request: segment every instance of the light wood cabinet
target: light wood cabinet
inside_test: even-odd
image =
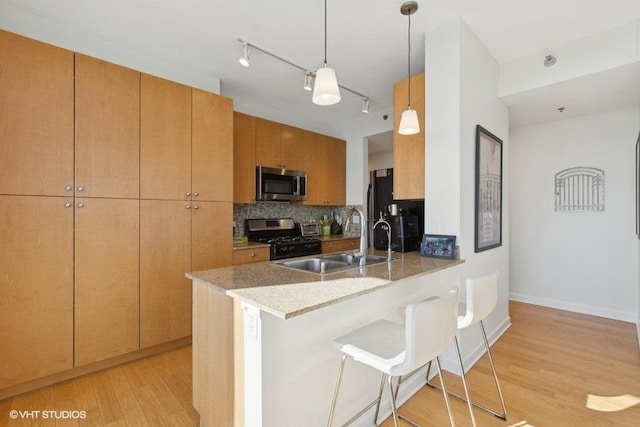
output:
[[[294,127],[259,118],[256,118],[256,165],[283,169],[302,170],[304,163],[304,158],[302,140],[302,130]]]
[[[73,198],[18,196],[0,196],[0,269],[2,276],[0,283],[0,349],[0,389],[73,368]]]
[[[191,270],[191,201],[140,200],[140,342],[141,348],[147,347],[191,335],[191,290],[190,281],[185,277],[185,273]]]
[[[270,247],[247,247],[245,248],[237,248],[233,250],[233,264],[238,265],[256,262],[266,261],[270,260]]]
[[[67,196],[73,190],[74,130],[74,56],[72,52],[0,30],[0,50],[2,58],[0,62],[0,155],[0,194],[43,195]]]
[[[233,201],[233,122],[233,101],[229,98],[192,88],[192,157],[191,161],[192,175],[191,191],[193,200],[218,201]]]
[[[75,366],[80,366],[137,350],[139,345],[139,201],[122,199],[76,198],[75,203]]]
[[[75,173],[76,195],[86,197],[139,198],[140,80],[140,73],[120,66],[79,54],[77,53],[75,75]]]
[[[191,196],[191,88],[186,86],[142,73],[141,77],[140,156],[140,197],[144,199],[189,200]]]
[[[340,252],[345,251],[355,250],[359,249],[360,238],[344,238],[342,239],[328,240],[322,241],[322,253]]]
[[[339,205],[344,205],[346,201],[346,142],[332,137],[325,137],[325,188],[324,192],[327,203],[326,204],[334,206]]]
[[[402,112],[407,108],[408,96],[408,79],[394,84],[394,122],[393,145],[394,174],[393,181],[393,196],[394,200],[417,199],[425,199],[425,193],[425,81],[425,73],[411,77],[411,105],[417,112],[421,128],[420,134],[412,135],[399,135],[398,130]]]
[[[230,266],[233,262],[232,238],[233,234],[233,202],[194,202],[192,212],[192,258],[191,271],[195,271]]]
[[[233,158],[233,201],[236,203],[255,203],[256,189],[256,117],[236,112],[233,113],[233,145],[234,149]]]
[[[303,204],[312,205],[324,205],[337,206],[344,205],[346,200],[346,145],[345,141],[311,132],[304,132],[303,141],[305,160],[304,167],[307,173],[307,197]]]
[[[232,202],[196,202],[184,201],[140,200],[140,343],[143,348],[191,335],[191,291],[190,282],[185,276],[185,272],[228,266],[232,265]]]

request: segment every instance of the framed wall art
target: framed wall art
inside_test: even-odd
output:
[[[476,160],[475,183],[475,252],[485,251],[502,245],[502,140],[478,124],[476,130]]]

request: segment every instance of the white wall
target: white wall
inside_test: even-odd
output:
[[[639,108],[627,109],[519,128],[511,130],[509,166],[512,190],[509,194],[511,209],[511,299],[632,322],[638,322],[639,252],[635,226],[635,143],[640,127]],[[554,174],[564,169],[576,166],[587,166],[602,169],[605,173],[605,212],[554,212]]]
[[[388,151],[384,152],[377,153],[368,155],[368,170],[371,171],[375,170],[393,168],[393,151]]]
[[[510,185],[508,170],[509,139],[508,130],[508,109],[498,97],[499,83],[499,65],[462,20],[457,19],[426,34],[426,160],[425,233],[457,234],[461,258],[467,260],[463,267],[463,277],[477,276],[496,270],[500,272],[498,305],[487,320],[486,325],[490,339],[495,340],[510,324],[508,310],[509,266],[509,226],[510,210],[507,198],[503,196],[502,246],[480,253],[474,253],[475,147],[475,125],[480,124],[503,140],[503,195],[507,192]],[[469,330],[461,334],[461,345],[466,368],[470,366],[481,353],[482,341],[478,330]],[[448,370],[454,367],[448,362]]]

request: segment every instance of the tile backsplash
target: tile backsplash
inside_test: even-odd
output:
[[[318,221],[326,215],[329,219],[334,215],[341,220],[343,226],[346,220],[345,215],[352,206],[308,206],[296,203],[282,202],[258,202],[255,204],[234,204],[233,211],[233,215],[236,226],[234,231],[234,236],[245,236],[245,220],[251,218],[292,218],[298,223],[305,223],[313,221]],[[360,224],[353,224],[347,235],[359,235],[360,230],[359,228]],[[361,205],[357,206],[362,209]]]

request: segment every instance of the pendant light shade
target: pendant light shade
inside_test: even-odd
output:
[[[332,105],[338,103],[341,99],[340,93],[335,70],[327,66],[327,1],[325,0],[324,5],[324,63],[323,67],[316,71],[315,81],[312,98],[313,103],[323,106]]]
[[[398,133],[402,135],[411,135],[418,134],[420,131],[419,119],[418,118],[417,111],[412,109],[407,109],[402,112]]]
[[[338,103],[341,99],[338,85],[335,70],[326,66],[326,63],[324,67],[319,69],[316,73],[315,81],[312,100],[315,104],[324,106]]]
[[[408,16],[408,59],[407,63],[408,67],[408,107],[402,114],[399,126],[398,133],[402,135],[412,135],[420,133],[420,128],[419,119],[416,110],[411,108],[411,70],[410,66],[411,48],[411,21],[410,16],[418,10],[418,4],[414,1],[408,1],[402,4],[401,9],[401,14]]]

